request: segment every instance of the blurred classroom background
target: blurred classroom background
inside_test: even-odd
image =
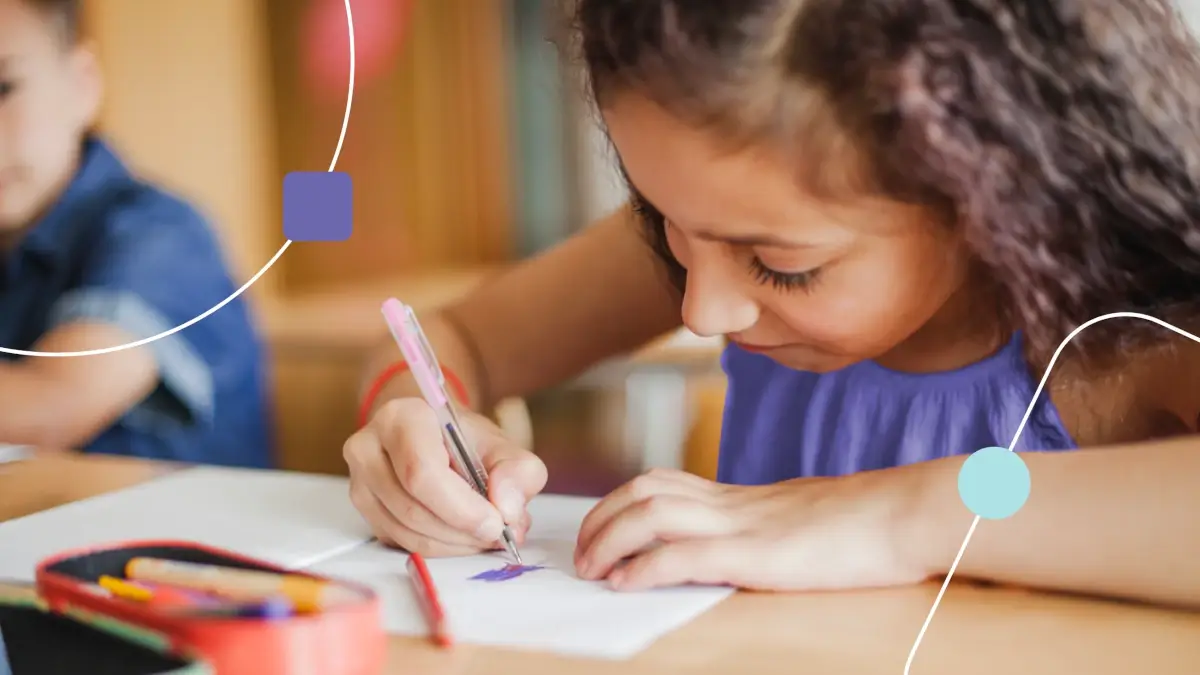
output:
[[[368,349],[387,337],[377,310],[382,299],[393,294],[420,308],[445,303],[505,267],[544,250],[620,204],[626,198],[606,143],[581,95],[579,73],[563,62],[548,39],[555,3],[544,0],[350,0],[355,20],[357,71],[353,110],[337,166],[354,180],[354,235],[344,243],[295,243],[248,292],[272,356],[278,452],[283,468],[343,474],[342,443],[352,431],[363,360]],[[100,128],[137,170],[193,200],[209,213],[243,282],[257,272],[282,246],[281,183],[286,172],[328,170],[337,145],[346,103],[350,55],[344,0],[90,0],[85,28],[98,45],[109,89]],[[720,345],[682,332],[590,372],[565,387],[501,405],[496,414],[512,433],[526,438],[551,467],[552,490],[599,494],[646,468],[663,465],[713,476],[724,388],[718,362]]]

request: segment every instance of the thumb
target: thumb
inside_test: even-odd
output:
[[[506,523],[514,524],[522,522],[528,501],[545,487],[547,480],[547,471],[543,462],[532,453],[506,441],[499,441],[491,450],[483,460],[488,471],[489,479],[489,500],[496,505]]]

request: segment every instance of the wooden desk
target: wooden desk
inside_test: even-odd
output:
[[[647,675],[661,673],[810,673],[848,675],[902,675],[907,654],[936,592],[933,586],[870,592],[786,595],[738,594],[629,662],[603,662],[465,646],[444,653],[415,638],[392,638],[387,673],[469,675],[500,673],[547,675],[569,672],[579,675]],[[914,664],[912,675],[1008,675],[1117,674],[1192,675],[1200,671],[1200,615],[1010,590],[958,586],[948,591]],[[167,468],[137,462],[59,457],[0,467],[0,521],[155,478]]]

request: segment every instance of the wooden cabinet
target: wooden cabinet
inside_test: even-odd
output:
[[[244,281],[261,268],[284,242],[280,221],[278,168],[273,134],[274,116],[267,49],[263,37],[268,32],[261,3],[244,0],[172,0],[163,3],[140,0],[87,0],[83,25],[100,58],[107,90],[98,127],[136,171],[191,200],[210,217],[224,245],[236,276]],[[267,273],[253,291],[256,296],[270,292],[280,276]]]
[[[381,3],[361,3],[361,71],[356,79],[353,108],[338,167],[354,178],[354,236],[346,242],[301,245],[289,252],[282,273],[287,291],[306,292],[447,268],[500,263],[512,259],[511,202],[506,3],[492,0],[393,0],[395,8],[387,18],[403,25],[403,32],[383,34],[366,23],[373,18],[364,8]],[[340,84],[323,84],[303,65],[312,61],[309,51],[318,48],[306,27],[309,9],[328,0],[267,0],[270,22],[278,161],[281,171],[327,169],[345,112],[345,92]],[[400,36],[397,50],[384,52],[387,62],[374,66],[372,41]],[[329,38],[345,26],[344,14],[329,9]],[[326,56],[332,66],[341,67],[337,54]]]
[[[363,1],[356,28],[361,64],[352,111],[337,167],[354,179],[354,235],[342,243],[294,243],[251,291],[255,313],[269,349],[276,408],[274,412],[282,464],[293,469],[341,472],[341,444],[353,429],[361,365],[367,351],[387,336],[377,308],[384,297],[395,294],[418,306],[441,303],[464,291],[489,266],[511,259],[506,3],[474,0],[393,1],[394,6],[413,11],[394,15],[403,28],[398,49],[382,67],[366,67],[378,30]],[[338,143],[346,102],[345,90],[313,86],[312,38],[305,31],[313,12],[331,8],[325,0],[85,0],[85,31],[96,45],[108,87],[99,126],[136,171],[190,199],[211,217],[237,277],[245,281],[262,267],[283,244],[281,179],[290,171],[327,171]],[[346,25],[342,11],[317,19]]]

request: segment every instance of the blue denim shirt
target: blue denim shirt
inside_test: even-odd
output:
[[[114,153],[98,137],[86,140],[80,168],[60,199],[0,264],[0,345],[21,350],[33,349],[40,338],[61,325],[86,321],[112,324],[138,339],[154,336],[191,320],[227,298],[236,289],[228,273],[218,243],[203,216],[184,201],[133,177]],[[161,381],[155,391],[82,449],[86,452],[235,466],[262,467],[273,465],[263,352],[240,297],[200,322],[146,346],[156,358]]]

